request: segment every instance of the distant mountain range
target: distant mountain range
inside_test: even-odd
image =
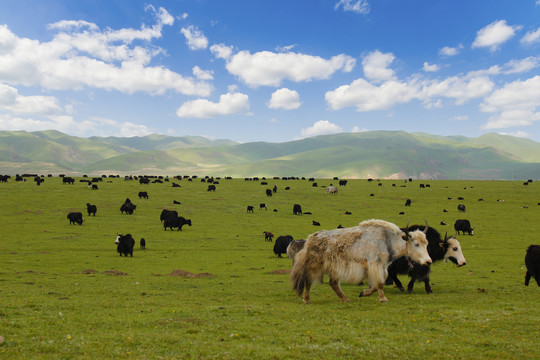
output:
[[[423,133],[408,133],[400,131],[378,131],[317,136],[300,140],[280,143],[259,142],[239,143],[229,140],[210,140],[203,137],[191,136],[175,137],[155,134],[142,137],[98,137],[84,138],[71,136],[51,130],[36,132],[0,132],[0,174],[24,174],[22,173],[88,175],[112,174],[125,175],[203,175],[242,177],[265,176],[291,176],[325,178],[336,176],[342,178],[370,178],[464,179],[540,179],[540,143],[526,139],[490,133],[476,138],[457,136],[436,136]]]

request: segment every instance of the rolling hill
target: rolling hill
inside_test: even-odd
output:
[[[379,131],[325,135],[281,143],[255,142],[239,144],[229,140],[212,140],[195,136],[175,137],[155,134],[143,137],[122,138],[116,137],[99,137],[83,138],[71,136],[53,130],[38,132],[0,132],[0,174],[29,173],[64,173],[76,175],[86,174],[153,175],[202,175],[242,177],[263,176],[286,176],[362,178],[372,177],[383,178],[458,179],[540,179],[540,143],[525,139],[491,133],[475,138],[459,136],[438,136],[422,133],[408,133],[400,131]]]

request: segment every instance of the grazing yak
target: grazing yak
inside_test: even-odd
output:
[[[405,206],[410,206],[411,204],[411,200],[409,199],[407,199],[405,203]]]
[[[295,257],[298,252],[304,248],[306,240],[293,240],[288,246],[286,252],[288,258],[292,260],[293,266],[295,261]]]
[[[293,215],[302,215],[302,209],[300,204],[294,204],[293,207]]]
[[[173,218],[177,218],[178,216],[178,212],[175,210],[171,210],[163,209],[160,215],[160,221],[162,222],[167,218],[171,217]]]
[[[140,241],[140,248],[141,250],[145,250],[146,245],[146,241],[145,238],[141,238]]]
[[[424,266],[410,260],[405,257],[401,257],[392,262],[388,268],[388,277],[385,284],[390,286],[393,282],[401,291],[405,291],[397,276],[399,274],[408,274],[411,279],[407,288],[408,292],[412,293],[415,281],[423,281],[425,285],[425,290],[427,294],[432,294],[433,292],[429,282],[430,269],[430,265]],[[425,234],[428,241],[428,252],[433,262],[441,260],[450,260],[459,267],[466,265],[466,261],[463,255],[459,241],[454,237],[445,237],[443,241],[439,232],[435,229],[430,227]],[[409,231],[419,230],[424,231],[426,226],[418,225],[409,226]]]
[[[270,189],[266,189],[266,196],[271,197],[272,197],[272,190]]]
[[[120,210],[123,215],[124,211],[126,214],[133,214],[134,210],[136,209],[136,205],[132,203],[130,199],[128,198],[127,197],[125,201],[122,205],[120,209]]]
[[[215,193],[216,189],[216,186],[212,184],[210,185],[208,185],[207,191],[214,191]]]
[[[462,212],[466,212],[466,208],[465,205],[461,204],[460,205],[459,203],[457,207],[458,211]]]
[[[262,210],[264,208],[267,212],[267,204],[265,203],[260,203],[259,208],[259,210]]]
[[[460,230],[464,235],[466,231],[469,235],[473,235],[474,233],[470,223],[469,220],[465,219],[457,219],[454,225],[455,232],[456,230],[457,234],[460,234]]]
[[[287,248],[292,241],[293,241],[293,237],[290,235],[287,235],[283,236],[278,236],[276,240],[273,249],[274,254],[275,254],[280,258],[282,257],[281,254],[286,254],[287,252]]]
[[[127,257],[128,253],[132,258],[133,256],[133,250],[135,243],[135,241],[130,233],[125,235],[118,235],[114,243],[117,245],[117,251],[122,257],[122,254]]]
[[[263,230],[263,234],[265,235],[265,241],[269,241],[272,242],[273,240],[274,234],[270,232],[264,231]]]
[[[144,199],[149,199],[148,193],[146,192],[147,191],[143,192],[142,191],[138,193],[139,199],[146,198]]]
[[[82,214],[81,212],[70,212],[69,214],[68,212],[67,218],[68,218],[70,222],[70,226],[72,224],[78,223],[76,224],[82,225],[83,221]]]
[[[299,296],[303,295],[304,303],[310,303],[310,290],[313,283],[321,282],[324,274],[329,274],[329,284],[342,301],[350,301],[343,292],[340,286],[340,282],[345,282],[358,284],[368,278],[371,288],[361,292],[360,296],[369,296],[377,290],[379,301],[384,302],[388,301],[383,292],[383,287],[388,274],[387,270],[389,263],[401,256],[408,256],[422,265],[429,265],[432,261],[427,252],[428,242],[424,232],[418,230],[410,232],[406,229],[405,233],[397,225],[382,220],[373,219],[365,221],[354,227],[331,230],[323,230],[310,235],[307,239],[304,248],[296,255],[290,278],[292,286]]]
[[[248,205],[247,208],[246,212],[250,212],[253,213],[254,211],[254,206],[250,205]]]
[[[188,226],[192,226],[192,224],[191,219],[186,219],[181,216],[179,216],[175,218],[173,217],[169,217],[165,218],[164,223],[164,230],[166,231],[167,227],[171,229],[172,232],[173,228],[173,227],[177,227],[177,231],[182,231],[182,227],[187,224]]]
[[[540,245],[530,245],[527,250],[525,258],[525,263],[527,271],[525,277],[525,284],[527,287],[532,276],[536,281],[539,287],[540,285]]]
[[[329,188],[328,186],[325,192],[328,193],[333,194],[337,194],[338,192],[338,187],[333,186],[329,186]]]
[[[89,217],[92,213],[94,217],[95,216],[97,211],[97,207],[96,205],[92,205],[89,203],[86,204],[87,208],[88,215]]]

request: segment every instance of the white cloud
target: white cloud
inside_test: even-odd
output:
[[[290,110],[299,108],[301,105],[300,97],[297,91],[286,88],[282,88],[275,91],[271,96],[271,98],[268,104],[268,107],[274,109],[281,109]]]
[[[54,97],[50,96],[23,96],[18,93],[18,90],[10,86],[4,84],[0,84],[0,109],[6,110],[15,114],[36,114],[51,115],[60,113],[62,110],[58,104],[58,100]]]
[[[370,11],[370,6],[367,0],[340,0],[336,3],[335,7],[336,11],[340,6],[342,6],[344,11],[350,11],[362,14],[368,14]]]
[[[62,132],[76,136],[87,136],[91,135],[98,136],[120,136],[124,137],[149,135],[153,132],[144,125],[140,125],[129,122],[125,122],[121,123],[110,119],[102,118],[93,118],[78,122],[73,119],[73,117],[66,115],[57,115],[38,118],[32,117],[23,117],[0,114],[0,129],[10,131],[15,131],[22,130],[31,132],[55,129]]]
[[[524,138],[529,138],[532,136],[528,133],[523,131],[518,131],[509,133],[505,132],[499,132],[500,135],[505,135],[517,137]]]
[[[334,134],[342,132],[342,128],[337,125],[326,120],[320,120],[313,124],[313,126],[306,128],[301,130],[301,136],[302,138],[315,136],[322,135]]]
[[[68,31],[74,29],[88,28],[90,30],[95,31],[99,30],[99,28],[96,24],[90,23],[86,21],[80,20],[77,21],[73,20],[61,20],[61,21],[54,23],[48,25],[47,28],[50,29],[66,30]]]
[[[394,60],[395,56],[391,53],[383,53],[377,50],[372,52],[365,56],[362,62],[364,73],[367,78],[374,81],[386,81],[395,79],[394,72],[393,70],[388,68]]]
[[[463,45],[461,44],[456,47],[444,47],[439,50],[439,55],[445,56],[447,57],[454,56],[458,55],[463,47]]]
[[[226,66],[227,70],[232,74],[237,76],[244,82],[249,85],[254,87],[261,86],[279,86],[284,79],[296,82],[309,81],[319,79],[327,79],[337,71],[350,72],[355,65],[355,61],[352,57],[342,54],[333,57],[327,60],[320,57],[291,52],[285,53],[277,53],[266,51],[259,52],[252,54],[248,51],[240,51],[231,57]]]
[[[370,131],[366,128],[361,128],[358,126],[354,126],[351,131],[354,133],[358,133]]]
[[[440,66],[436,64],[430,64],[426,62],[424,62],[423,66],[423,70],[426,72],[436,72],[440,70]]]
[[[227,46],[223,44],[215,44],[210,47],[210,51],[214,54],[215,57],[222,59],[227,60],[231,57],[233,49],[233,47],[231,46]]]
[[[485,47],[489,47],[491,52],[497,50],[500,45],[507,41],[514,36],[516,32],[522,28],[522,26],[510,26],[506,24],[506,20],[500,20],[492,23],[481,29],[477,32],[477,36],[472,45],[472,48]]]
[[[41,42],[26,38],[20,38],[13,34],[6,25],[0,25],[0,81],[14,85],[39,86],[50,89],[80,89],[84,87],[92,87],[129,93],[140,91],[152,93],[161,93],[171,90],[188,95],[208,96],[212,89],[211,85],[181,75],[161,66],[157,67],[148,66],[151,59],[162,52],[160,48],[153,46],[131,46],[133,40],[148,41],[161,36],[162,22],[169,23],[163,9],[157,24],[149,28],[144,25],[140,30],[130,29],[110,30],[100,31],[97,26],[84,22],[59,22],[51,25],[50,28],[63,30],[49,42]]]
[[[343,85],[332,91],[326,93],[325,98],[331,109],[336,110],[346,107],[355,106],[357,111],[361,112],[387,109],[395,105],[417,100],[422,101],[427,108],[433,108],[442,106],[441,98],[447,98],[454,99],[457,104],[462,104],[471,99],[485,96],[493,90],[494,84],[487,76],[473,75],[455,76],[440,80],[423,80],[418,76],[412,77],[406,81],[393,80],[385,81],[378,85],[361,78],[353,81],[350,85]]]
[[[539,28],[534,31],[528,31],[521,40],[521,43],[528,45],[534,44],[540,42],[540,28]]]
[[[178,117],[203,118],[211,118],[228,115],[243,113],[247,112],[249,109],[249,102],[248,95],[240,93],[228,93],[220,96],[219,102],[215,103],[205,99],[199,99],[186,102],[180,106],[176,113]]]
[[[364,79],[358,79],[353,81],[350,85],[343,85],[332,91],[326,92],[325,98],[331,109],[336,110],[346,107],[353,106],[360,112],[386,109],[396,104],[408,102],[417,97],[418,89],[405,83],[397,81],[387,81],[379,86],[370,83]]]
[[[181,29],[182,34],[185,36],[188,47],[192,50],[197,50],[204,49],[208,47],[208,40],[199,29],[192,25]]]
[[[213,78],[213,71],[211,70],[203,70],[198,66],[194,66],[192,70],[194,75],[197,79],[204,80],[212,80]]]
[[[465,121],[469,120],[469,116],[465,115],[460,115],[462,116],[455,116],[448,120],[453,121]]]
[[[483,127],[486,129],[496,129],[520,126],[528,126],[537,121],[540,121],[540,113],[537,108],[540,108],[540,76],[536,76],[526,80],[517,80],[507,84],[486,97],[480,107],[481,111],[494,113]]]
[[[293,48],[297,46],[297,44],[291,44],[293,45],[281,46],[276,47],[276,51],[279,52],[288,52],[293,49]]]

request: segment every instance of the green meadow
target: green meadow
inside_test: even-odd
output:
[[[540,359],[540,289],[533,280],[528,288],[524,286],[524,254],[529,244],[540,244],[540,183],[534,182],[525,187],[522,181],[381,181],[351,180],[334,195],[325,194],[325,187],[338,181],[318,178],[316,188],[308,180],[267,180],[268,186],[256,181],[220,179],[215,192],[208,192],[206,182],[181,180],[145,185],[119,178],[107,178],[98,184],[100,190],[91,190],[77,178],[75,185],[63,185],[60,177],[47,178],[39,187],[33,181],[0,183],[0,335],[5,338],[0,348],[1,359],[332,359],[336,358],[415,359],[423,358],[444,359]],[[458,235],[468,265],[458,268],[450,262],[439,261],[432,266],[431,280],[434,294],[428,296],[419,282],[411,295],[392,286],[384,287],[389,303],[379,303],[376,296],[358,298],[363,286],[348,284],[342,287],[351,302],[342,304],[326,282],[313,287],[309,306],[291,290],[288,273],[292,261],[272,254],[273,243],[264,242],[263,230],[300,239],[318,230],[353,226],[370,218],[380,218],[401,225],[423,223],[425,219],[441,233],[454,234],[453,224],[456,219],[470,219],[475,235]],[[193,221],[181,231],[164,231],[158,216],[166,207]],[[133,258],[120,257],[113,242],[118,234],[131,233],[137,242]],[[138,206],[133,215],[120,214],[120,206],[127,197]],[[71,226],[66,216],[69,211],[82,211],[84,224]],[[295,202],[312,215],[293,216],[292,209]],[[85,203],[97,204],[97,216],[87,216]],[[268,198],[264,190],[277,185],[277,193]],[[138,199],[138,191],[147,191],[150,199]],[[139,250],[139,238],[146,238],[146,250]],[[457,212],[459,202],[467,206],[466,213]],[[260,203],[268,203],[268,211],[258,209]],[[248,205],[256,207],[254,213],[245,212]],[[411,208],[403,206],[408,197],[412,200]],[[420,189],[419,183],[430,183],[430,188]],[[321,223],[321,227],[312,226],[313,219]],[[405,285],[408,277],[399,276]]]

